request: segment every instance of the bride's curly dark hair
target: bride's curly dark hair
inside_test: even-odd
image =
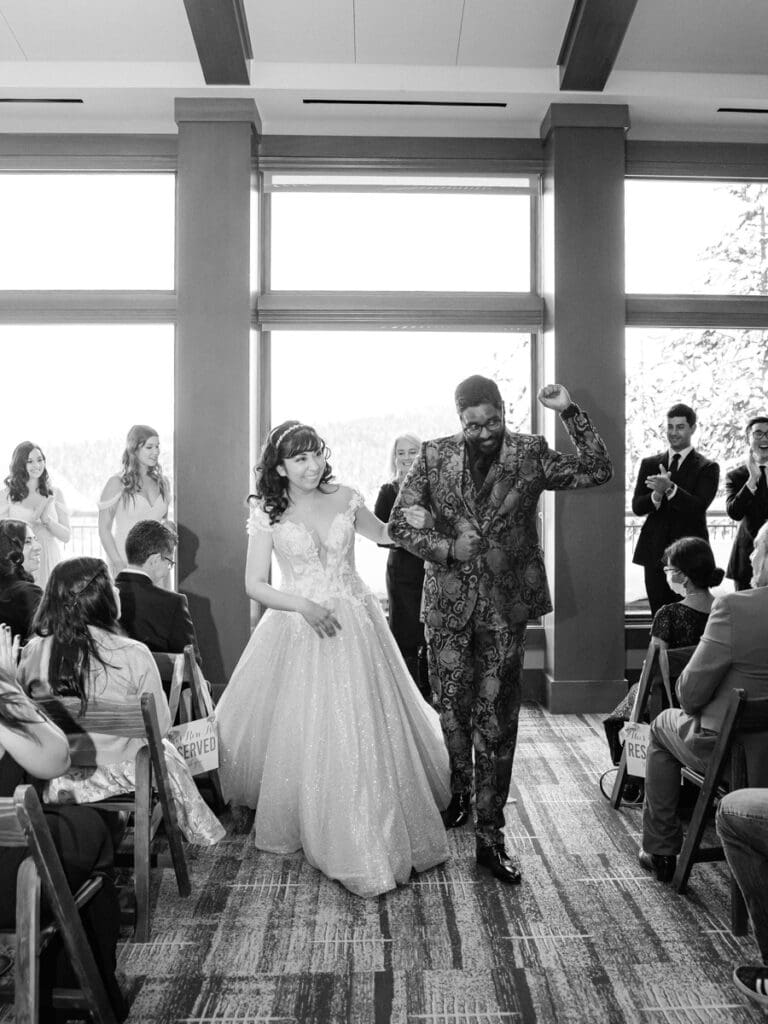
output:
[[[277,472],[277,466],[285,460],[306,452],[322,453],[326,460],[326,467],[318,484],[319,488],[333,480],[333,473],[329,460],[331,453],[325,442],[312,427],[295,420],[288,420],[272,429],[263,448],[260,460],[255,468],[256,484],[255,494],[273,525],[279,520],[289,505],[288,480]]]
[[[45,456],[40,446],[30,441],[24,441],[17,445],[13,452],[9,469],[9,476],[5,478],[4,483],[8,489],[11,502],[21,502],[29,495],[27,463],[31,451],[38,449],[45,463]],[[53,495],[53,489],[46,467],[38,480],[38,493],[45,497]]]

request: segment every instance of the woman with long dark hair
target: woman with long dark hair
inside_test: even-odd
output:
[[[114,854],[108,826],[98,812],[90,808],[70,806],[54,807],[45,805],[44,815],[73,893],[96,872],[103,876],[101,889],[81,912],[82,921],[116,1016],[121,1021],[127,1016],[127,1008],[115,979],[116,949],[120,925],[120,911],[113,879]],[[67,770],[70,760],[68,738],[34,706],[13,680],[14,655],[9,630],[0,631],[0,797],[11,797],[19,784],[55,778]],[[77,984],[59,939],[45,949],[41,961],[40,988],[44,1019],[49,1021],[60,1020],[51,1004],[52,987]],[[28,852],[24,849],[0,848],[0,928],[13,929],[15,924],[17,871]]]
[[[63,557],[61,546],[69,541],[71,533],[69,513],[61,491],[53,485],[49,476],[45,457],[40,447],[31,441],[25,441],[17,445],[12,455],[9,473],[4,482],[4,488],[0,496],[0,520],[13,519],[28,523],[40,545],[39,565],[33,573],[35,582],[44,587],[52,569]]]
[[[114,574],[126,567],[125,540],[131,527],[141,520],[163,520],[167,518],[171,497],[170,483],[163,473],[159,462],[160,444],[158,433],[153,427],[138,423],[130,428],[123,453],[121,472],[109,478],[100,497],[98,527],[100,539]]]
[[[257,470],[256,502],[251,506],[245,591],[267,610],[253,634],[218,705],[222,785],[232,803],[256,808],[254,839],[260,849],[282,854],[303,849],[307,861],[360,896],[373,896],[407,882],[412,870],[422,871],[447,859],[448,847],[439,809],[450,799],[448,758],[437,714],[422,699],[402,659],[377,600],[354,570],[355,534],[377,543],[388,541],[387,527],[366,508],[358,491],[334,482],[327,447],[314,428],[289,420],[271,431]],[[279,586],[269,582],[273,551],[282,573]],[[409,513],[421,527],[424,510]]]
[[[42,596],[42,589],[33,582],[33,572],[39,565],[41,547],[27,523],[16,520],[0,521],[0,621],[9,627],[13,635],[26,639],[30,632],[33,617]]]
[[[146,692],[154,696],[161,735],[165,735],[171,724],[169,708],[154,658],[146,646],[125,636],[119,626],[119,594],[102,559],[82,557],[68,560],[55,567],[33,622],[33,636],[24,650],[19,667],[19,681],[33,697],[53,695],[78,697],[84,710],[91,700],[133,704]],[[136,753],[145,740],[92,733],[70,736],[72,769],[48,787],[49,801],[89,802],[134,789]],[[209,846],[224,835],[223,829],[201,799],[183,760],[169,744],[165,745],[166,758],[182,830],[191,842]]]

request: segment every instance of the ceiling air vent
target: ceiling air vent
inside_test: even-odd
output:
[[[0,97],[0,103],[5,104],[83,104],[83,100],[79,98],[10,98]]]
[[[439,101],[397,100],[333,99],[315,98],[305,99],[301,102],[308,105],[353,105],[405,107],[417,107],[474,108],[504,108],[508,105],[504,102]]]
[[[732,107],[722,107],[718,109],[717,113],[730,113],[753,114],[768,114],[768,108],[754,108]]]

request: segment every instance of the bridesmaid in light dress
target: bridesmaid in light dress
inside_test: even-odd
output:
[[[9,470],[0,499],[0,519],[18,520],[28,524],[40,546],[40,564],[33,572],[34,582],[44,588],[53,568],[63,557],[61,546],[70,540],[70,516],[61,491],[52,484],[48,474],[45,457],[39,446],[30,441],[23,441],[14,449]]]
[[[143,520],[163,520],[167,518],[171,497],[170,485],[159,464],[160,444],[158,432],[148,425],[138,424],[129,429],[122,458],[122,472],[109,478],[103,490],[99,503],[99,536],[114,575],[126,567],[125,539],[133,524]]]

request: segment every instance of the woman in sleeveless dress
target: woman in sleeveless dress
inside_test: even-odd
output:
[[[150,426],[140,424],[130,427],[122,457],[122,473],[109,478],[100,497],[98,526],[99,536],[114,575],[126,567],[125,539],[132,526],[143,520],[164,520],[167,516],[171,499],[170,485],[159,464],[160,444],[158,433]]]
[[[0,497],[0,519],[11,519],[26,522],[31,528],[41,548],[39,567],[33,571],[34,582],[44,588],[54,566],[63,559],[62,547],[70,538],[70,523],[69,512],[60,489],[53,486],[48,474],[45,457],[39,446],[30,441],[25,441],[18,444],[13,453],[8,477],[4,481],[4,489]]]
[[[387,541],[386,527],[365,506],[359,492],[333,483],[326,445],[312,428],[290,420],[271,431],[258,470],[258,500],[250,513],[246,589],[267,610],[253,634],[217,707],[223,789],[230,802],[256,808],[254,837],[257,848],[284,855],[302,849],[309,863],[360,896],[374,896],[407,882],[412,870],[421,871],[447,860],[448,846],[439,810],[450,800],[448,759],[437,714],[422,699],[406,667],[376,599],[354,570],[355,532],[375,542]],[[280,587],[268,583],[273,551],[282,576]],[[423,526],[424,511],[414,510],[414,525]]]

